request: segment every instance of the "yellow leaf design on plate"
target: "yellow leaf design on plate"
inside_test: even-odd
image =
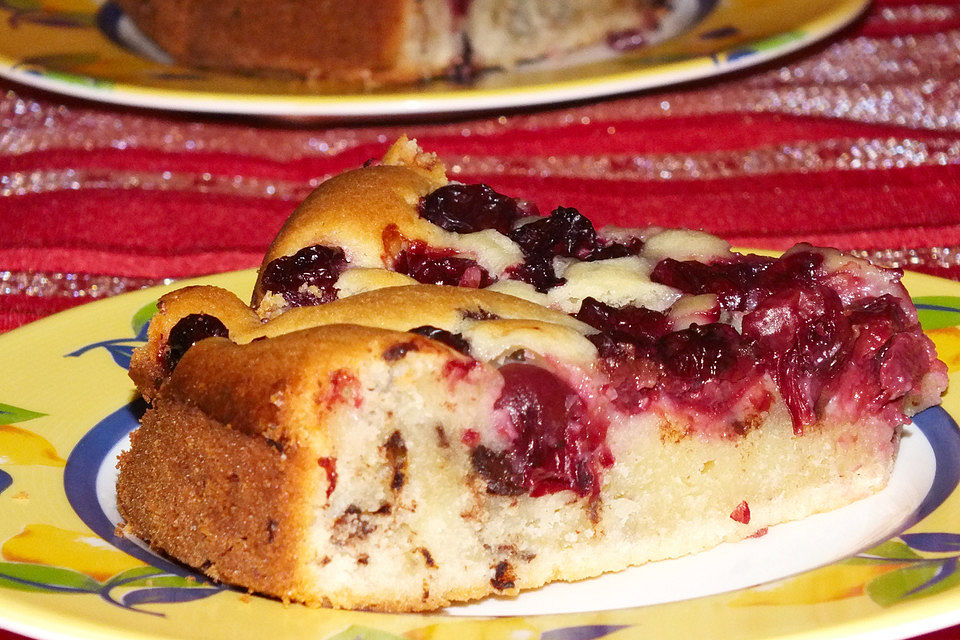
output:
[[[960,370],[960,327],[952,326],[929,330],[925,332],[933,341],[936,347],[939,357],[947,365],[949,372]]]
[[[44,438],[30,431],[11,425],[0,425],[0,463],[24,465],[39,465],[61,467],[65,465],[65,461],[58,455],[54,447]]]
[[[825,567],[774,583],[742,591],[729,602],[734,606],[781,605],[813,604],[832,601],[863,595],[865,585],[874,578],[904,565],[897,563],[885,563],[883,564],[838,564]]]
[[[123,571],[147,564],[119,550],[90,532],[80,532],[68,530],[44,524],[32,524],[26,526],[23,531],[5,542],[0,553],[5,560],[13,562],[28,562],[72,569],[102,582]]]
[[[474,640],[499,640],[503,639],[516,640],[537,640],[540,636],[540,632],[531,625],[521,618],[503,618],[489,620],[467,621],[437,624],[408,631],[403,635],[412,640],[463,640],[467,638]]]

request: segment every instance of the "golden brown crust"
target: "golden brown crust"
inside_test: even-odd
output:
[[[459,362],[472,369],[478,363],[440,343],[417,335],[349,325],[329,325],[290,333],[270,340],[237,345],[222,337],[200,341],[183,356],[131,438],[131,448],[119,458],[118,505],[128,531],[149,541],[153,546],[217,579],[283,598],[317,602],[309,576],[300,575],[315,560],[305,550],[313,523],[310,514],[334,488],[336,481],[321,460],[336,460],[328,429],[333,414],[360,401],[362,372],[372,363],[382,362],[389,366],[411,352],[435,360],[438,371],[447,363]]]
[[[390,287],[355,295],[323,305],[294,308],[257,328],[257,335],[273,336],[300,328],[325,324],[350,322],[366,326],[397,330],[405,330],[422,325],[431,325],[451,330],[468,318],[503,319],[526,319],[565,326],[584,333],[594,333],[593,329],[570,316],[515,297],[490,291],[438,285],[417,284],[400,287]]]
[[[224,2],[199,2],[191,0],[119,0],[119,4],[138,26],[178,62],[192,66],[228,69],[262,69],[289,70],[312,76],[330,76],[348,79],[378,73],[415,77],[413,69],[404,69],[403,42],[411,12],[416,4],[410,0],[364,0],[346,3],[335,0],[312,0],[308,2],[288,2],[267,6],[255,0],[231,0]]]
[[[227,328],[231,337],[244,334],[260,323],[256,314],[234,294],[222,288],[210,286],[191,286],[176,290],[161,297],[158,302],[158,312],[152,317],[149,325],[146,344],[133,351],[129,374],[145,400],[150,401],[155,397],[163,380],[170,373],[165,361],[168,336],[176,323],[186,316],[192,314],[206,314],[219,318]]]
[[[262,438],[245,434],[214,420],[195,407],[162,397],[143,418],[141,427],[131,435],[132,448],[120,456],[117,495],[119,510],[126,523],[126,530],[149,541],[151,545],[221,581],[243,583],[249,588],[287,598],[301,598],[304,591],[299,571],[305,561],[300,532],[309,525],[301,505],[311,493],[316,464],[293,445],[282,452]]]
[[[264,337],[273,337],[313,327],[342,323],[348,323],[403,332],[422,325],[430,325],[457,332],[469,318],[498,318],[504,320],[531,320],[558,326],[583,334],[593,333],[592,329],[570,316],[515,297],[490,291],[435,285],[416,285],[390,287],[359,294],[319,306],[293,308],[262,324],[254,312],[232,293],[216,287],[206,286],[187,287],[163,296],[160,300],[158,312],[151,321],[147,344],[136,349],[131,360],[130,375],[145,399],[150,400],[155,397],[163,380],[169,375],[163,361],[168,336],[172,328],[185,316],[193,314],[208,314],[220,319],[228,327],[230,340],[240,345]]]
[[[390,266],[388,251],[385,246],[386,229],[394,229],[403,237],[432,239],[438,236],[437,227],[419,217],[417,207],[420,199],[446,183],[442,164],[431,154],[411,153],[402,149],[409,144],[403,137],[388,152],[385,161],[395,163],[367,167],[343,173],[328,180],[311,193],[286,221],[265,255],[254,291],[252,303],[258,305],[264,294],[261,284],[264,268],[276,258],[293,254],[305,247],[316,245],[346,248],[346,258],[352,267],[384,268]]]
[[[440,343],[418,335],[343,324],[331,324],[281,335],[269,340],[255,341],[240,345],[223,338],[210,338],[197,343],[186,353],[162,388],[160,397],[196,407],[212,419],[240,432],[261,436],[285,448],[290,442],[302,444],[309,439],[321,453],[326,447],[325,422],[328,414],[341,401],[348,400],[342,381],[336,374],[341,371],[355,372],[372,360],[383,360],[390,349],[399,345],[423,353],[434,353],[448,359],[469,362],[473,360]]]

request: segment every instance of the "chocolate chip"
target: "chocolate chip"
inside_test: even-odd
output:
[[[516,577],[512,565],[505,560],[498,563],[494,569],[494,576],[491,580],[491,583],[494,588],[501,591],[514,588]]]
[[[401,359],[409,352],[413,352],[418,351],[419,348],[416,342],[407,342],[397,343],[387,348],[383,353],[383,359],[387,361],[395,361]]]

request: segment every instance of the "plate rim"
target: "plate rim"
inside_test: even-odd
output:
[[[28,70],[20,67],[21,61],[0,50],[0,76],[33,87],[68,96],[123,106],[211,114],[289,117],[324,117],[351,119],[375,116],[394,117],[439,114],[470,114],[499,109],[512,109],[582,101],[668,86],[730,73],[787,55],[830,36],[855,21],[869,6],[871,0],[841,0],[813,18],[793,26],[793,31],[802,31],[801,37],[757,50],[743,56],[729,55],[788,33],[783,31],[761,39],[739,43],[710,54],[618,72],[561,81],[533,83],[518,87],[453,89],[441,92],[422,92],[404,91],[380,94],[345,93],[320,95],[275,93],[269,94],[245,94],[217,91],[198,91],[157,87],[114,81],[109,78],[52,71]]]

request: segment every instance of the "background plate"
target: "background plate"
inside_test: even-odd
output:
[[[903,280],[918,304],[924,325],[950,369],[951,387],[941,408],[917,417],[938,467],[908,530],[871,548],[823,567],[756,586],[650,606],[550,615],[518,615],[486,619],[447,615],[397,615],[310,609],[223,589],[184,577],[185,571],[134,551],[132,556],[114,546],[110,525],[90,517],[94,510],[109,511],[109,480],[98,490],[90,479],[108,468],[107,453],[133,421],[122,414],[135,395],[124,369],[132,349],[143,341],[143,328],[155,298],[170,287],[141,291],[85,305],[0,336],[0,362],[5,363],[0,396],[0,625],[38,638],[104,639],[187,638],[238,640],[271,637],[320,640],[411,640],[509,637],[518,640],[586,640],[615,635],[621,637],[847,638],[868,633],[877,638],[905,637],[960,622],[960,492],[957,483],[960,435],[952,416],[960,415],[960,283],[909,273]],[[249,271],[202,278],[202,282],[223,286],[245,296],[255,276]],[[782,566],[798,561],[792,552]],[[663,575],[665,585],[676,576]],[[703,579],[695,573],[683,579]]]
[[[33,86],[74,96],[124,105],[203,112],[265,115],[354,117],[466,112],[545,104],[605,96],[717,75],[776,58],[823,38],[854,20],[866,6],[869,0],[723,0],[676,0],[688,19],[681,34],[649,48],[612,55],[585,54],[556,63],[526,65],[510,71],[484,74],[476,84],[468,87],[437,81],[420,86],[364,92],[322,92],[289,79],[211,72],[157,62],[163,56],[139,43],[131,50],[119,44],[132,42],[128,31],[118,26],[116,12],[102,11],[96,0],[0,0],[0,75]]]

